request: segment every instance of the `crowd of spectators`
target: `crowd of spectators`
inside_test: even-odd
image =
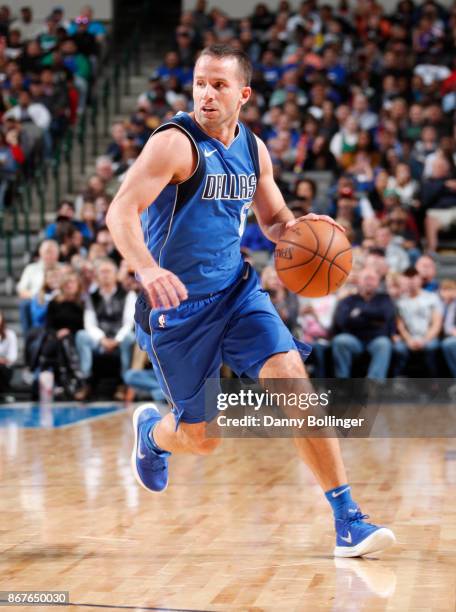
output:
[[[294,216],[313,212],[330,214],[345,228],[354,248],[354,268],[347,282],[338,293],[311,300],[290,294],[277,279],[271,256],[274,246],[264,237],[252,216],[242,239],[242,250],[261,274],[263,284],[284,321],[296,335],[314,346],[309,368],[317,377],[365,375],[356,358],[364,354],[368,377],[378,379],[409,374],[420,360],[428,376],[443,375],[439,364],[456,378],[456,280],[437,281],[436,267],[441,232],[453,230],[456,222],[456,66],[454,51],[456,36],[456,3],[447,9],[432,0],[420,2],[401,0],[390,14],[376,0],[341,1],[337,7],[307,0],[296,6],[286,0],[279,1],[276,12],[259,3],[252,14],[236,21],[215,7],[207,12],[205,0],[198,0],[193,11],[182,12],[173,43],[149,78],[149,88],[140,95],[132,116],[111,126],[112,139],[82,193],[73,201],[62,200],[54,223],[47,227],[38,260],[27,267],[18,286],[23,331],[30,339],[27,360],[32,371],[39,366],[39,344],[43,329],[53,325],[56,338],[73,336],[72,352],[80,361],[73,369],[72,383],[79,399],[88,398],[94,353],[118,353],[123,381],[162,399],[153,374],[136,348],[133,356],[133,298],[139,287],[114,246],[104,221],[112,196],[154,129],[179,111],[192,111],[192,69],[201,47],[218,42],[244,49],[254,64],[251,101],[242,109],[241,118],[266,143],[272,157],[275,178]],[[64,49],[75,30],[68,30],[51,57],[56,57],[55,78],[66,57]],[[56,300],[61,313],[68,309],[68,325],[63,316],[38,318]],[[33,54],[27,45],[27,66],[34,66]],[[51,358],[59,352],[51,346]]]
[[[92,7],[85,6],[74,20],[67,20],[62,6],[55,6],[43,22],[34,20],[33,9],[30,5],[23,7],[14,15],[8,6],[0,6],[0,216],[5,206],[12,200],[14,182],[19,172],[31,173],[38,163],[49,158],[68,127],[75,124],[79,115],[83,112],[95,80],[101,54],[104,48],[106,36],[105,25],[94,19]]]

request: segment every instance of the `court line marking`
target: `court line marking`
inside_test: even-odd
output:
[[[48,431],[46,432],[59,431],[73,427],[78,427],[82,426],[87,425],[91,422],[101,421],[99,420],[105,419],[121,414],[121,410],[115,410],[110,412],[91,417],[84,418],[79,420],[72,423],[68,423],[63,425],[41,426],[41,425],[33,427],[27,426],[19,426],[13,422],[13,425],[17,426],[20,429],[26,431]],[[5,428],[0,427],[0,431]]]

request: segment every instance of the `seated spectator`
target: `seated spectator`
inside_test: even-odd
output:
[[[433,379],[438,377],[436,354],[440,344],[439,337],[442,328],[443,308],[437,293],[422,290],[422,279],[415,268],[409,268],[403,273],[406,292],[397,302],[398,316],[397,325],[399,336],[393,347],[396,355],[395,376],[402,375],[412,353],[423,352],[427,372]]]
[[[70,26],[70,22],[65,18],[64,13],[64,8],[61,6],[55,6],[52,10],[50,14],[54,22],[58,28],[63,28],[67,33]]]
[[[71,258],[75,255],[80,255],[85,256],[87,252],[83,245],[83,237],[81,232],[70,222],[66,221],[59,224],[58,232],[56,237],[59,244],[59,261],[62,263],[71,263]]]
[[[18,349],[17,338],[14,330],[7,327],[3,313],[0,310],[0,397],[2,401],[14,401],[14,398],[10,395],[8,393],[13,372],[12,367],[17,360],[18,356]]]
[[[113,163],[117,164],[121,161],[122,157],[123,144],[126,138],[126,131],[125,126],[123,122],[117,122],[112,125],[111,130],[112,141],[108,145],[106,149],[105,155],[111,159]],[[142,98],[141,95],[137,105]]]
[[[360,273],[359,280],[358,293],[344,298],[338,303],[334,317],[332,348],[335,377],[340,378],[350,378],[353,357],[366,351],[370,356],[367,378],[381,380],[386,378],[390,363],[392,351],[392,337],[395,332],[395,308],[389,296],[383,293],[377,293],[380,282],[380,278],[375,270],[367,268]]]
[[[7,40],[7,45],[5,49],[5,57],[14,60],[20,58],[23,50],[23,44],[21,40],[21,32],[19,28],[14,28],[10,27],[9,34]]]
[[[96,165],[95,170],[96,174],[104,183],[105,192],[111,195],[115,195],[118,188],[118,183],[114,175],[114,166],[112,161],[110,157],[106,155],[101,155],[96,160]]]
[[[75,201],[75,207],[77,215],[80,215],[83,203],[87,201],[95,202],[98,197],[106,196],[111,194],[107,194],[106,189],[105,181],[99,176],[95,174],[88,179],[86,189],[82,193],[78,195]]]
[[[368,156],[364,152],[358,151],[354,154],[353,162],[347,169],[347,174],[353,177],[355,188],[357,192],[370,192],[374,187],[374,171]]]
[[[359,125],[357,119],[349,114],[342,127],[333,137],[330,144],[330,150],[341,166],[345,169],[352,163],[358,142],[359,132]]]
[[[384,292],[386,289],[386,276],[391,272],[386,258],[385,249],[375,246],[373,246],[368,248],[365,255],[362,267],[374,269],[380,278],[379,292]]]
[[[456,379],[456,281],[452,279],[442,280],[440,288],[440,296],[444,306],[444,318],[443,327],[444,337],[441,344],[441,348],[452,377]],[[452,400],[456,399],[456,385],[450,387]]]
[[[96,237],[96,244],[103,248],[103,256],[112,259],[118,267],[120,265],[122,258],[120,254],[116,249],[110,233],[107,227],[103,226],[98,229]]]
[[[94,202],[86,201],[83,205],[81,209],[81,224],[79,228],[78,228],[84,240],[84,243],[86,247],[90,245],[90,243],[94,241],[99,225],[96,218],[97,214]]]
[[[183,88],[192,82],[193,76],[193,70],[190,68],[185,68],[180,65],[180,61],[177,52],[171,51],[165,54],[164,62],[158,68],[156,72],[157,76],[164,81],[172,77],[176,77]]]
[[[412,153],[413,160],[418,163],[422,170],[425,166],[427,157],[435,152],[437,148],[438,139],[438,135],[435,127],[429,125],[422,127],[421,138],[415,142],[415,144]]]
[[[362,198],[358,201],[353,189],[350,185],[340,187],[336,196],[338,198],[329,206],[328,214],[333,217],[344,221],[350,223],[355,233],[357,243],[361,243],[362,233],[361,227],[363,219],[371,217],[372,213],[369,202],[366,198]]]
[[[386,217],[386,222],[392,234],[392,239],[393,243],[398,244],[407,251],[411,261],[416,261],[420,254],[418,246],[420,237],[414,218],[407,211],[400,207],[395,207],[390,210]]]
[[[384,197],[385,192],[388,183],[389,177],[388,173],[384,170],[380,170],[377,174],[374,181],[374,187],[367,195],[372,208],[379,217],[383,216],[385,208]]]
[[[41,101],[48,109],[52,116],[52,119],[50,128],[53,140],[59,140],[62,136],[72,118],[72,106],[75,102],[71,100],[71,88],[65,79],[49,68],[46,68],[41,71],[40,77],[41,85]]]
[[[43,285],[38,293],[31,299],[30,308],[30,321],[31,325],[30,334],[35,329],[43,327],[45,323],[47,310],[50,301],[58,294],[62,278],[62,266],[56,266],[45,269]]]
[[[92,68],[88,57],[79,52],[76,44],[74,40],[68,38],[62,42],[59,46],[62,58],[63,66],[74,76],[74,83],[78,92],[78,107],[77,111],[79,116],[83,113],[85,108],[89,89],[89,84],[92,77]]]
[[[403,278],[401,274],[397,272],[390,272],[386,275],[385,284],[387,293],[395,305],[400,297],[404,294],[404,283]]]
[[[401,272],[408,268],[410,264],[409,257],[406,250],[401,247],[400,245],[393,241],[393,235],[390,229],[387,225],[383,225],[376,230],[374,237],[374,242],[375,246],[384,250],[387,263],[390,270],[394,272]]]
[[[54,18],[54,16],[51,12],[46,18],[45,21],[45,25],[39,33],[37,39],[39,43],[42,50],[46,53],[51,53],[55,50],[57,46],[59,41],[58,32],[58,26]]]
[[[456,179],[452,173],[450,165],[447,159],[443,156],[438,156],[434,161],[431,178],[423,181],[422,187],[421,198],[422,206],[426,213],[425,224],[425,230],[428,250],[432,252],[436,252],[438,245],[438,232],[443,229],[446,230],[456,225]]]
[[[5,133],[5,140],[9,147],[14,159],[18,166],[16,167],[22,167],[25,161],[25,154],[23,149],[19,141],[20,139],[20,127],[14,127],[14,121],[9,121],[11,126]]]
[[[399,163],[396,168],[394,176],[389,177],[387,185],[387,189],[395,191],[397,193],[401,206],[408,207],[413,206],[413,202],[418,192],[418,182],[411,177],[411,173],[410,166],[405,163]]]
[[[12,151],[11,147],[8,143],[4,133],[0,131],[0,216],[3,211],[5,204],[5,198],[8,190],[16,178],[17,174],[18,165]]]
[[[334,156],[329,149],[329,140],[321,136],[317,136],[313,141],[302,165],[302,170],[305,171],[330,172],[336,177],[339,173],[339,166]]]
[[[261,284],[264,290],[268,293],[275,308],[282,319],[289,329],[296,329],[298,312],[298,301],[297,296],[286,289],[281,282],[274,267],[272,266],[266,266],[263,270],[261,276]]]
[[[325,212],[325,206],[317,198],[317,185],[312,179],[306,178],[302,178],[297,180],[294,191],[293,205],[296,210],[293,211],[293,206],[288,205],[295,214],[295,216],[301,216],[296,213],[301,209],[301,215],[304,215],[311,212],[321,214]]]
[[[21,127],[30,142],[30,149],[34,150],[40,146],[43,145],[49,155],[51,144],[49,138],[49,130],[51,123],[51,115],[46,107],[40,103],[33,102],[30,93],[24,90],[19,93],[18,103],[7,111],[4,115],[3,120],[12,119],[20,123]]]
[[[106,28],[103,23],[94,19],[94,14],[93,9],[90,5],[86,5],[81,9],[79,17],[87,18],[88,22],[87,28],[87,32],[91,34],[96,38],[97,42],[101,44],[105,41],[107,33]],[[71,36],[75,34],[78,28],[76,20],[70,24],[68,28],[68,34]]]
[[[92,263],[93,264],[95,263],[97,259],[105,258],[106,256],[106,251],[105,247],[95,242],[90,245],[90,246],[88,250],[88,256],[87,254],[88,261]]]
[[[97,261],[96,266],[96,278],[99,288],[87,298],[84,314],[84,329],[77,332],[76,337],[76,343],[81,365],[81,369],[85,384],[78,395],[79,400],[87,399],[90,392],[89,381],[92,374],[93,352],[113,354],[118,353],[120,357],[122,376],[130,368],[132,350],[135,340],[133,329],[136,295],[133,291],[127,292],[117,283],[117,266],[111,259],[105,258]]]
[[[45,271],[56,266],[58,262],[59,250],[58,243],[53,240],[44,240],[39,249],[39,257],[38,261],[28,264],[24,269],[17,285],[17,292],[20,299],[19,307],[22,332],[25,337],[30,328],[30,301],[40,290],[43,285]]]
[[[336,307],[337,299],[335,294],[330,294],[319,298],[307,298],[299,297],[299,310],[298,325],[301,329],[299,336],[304,342],[312,346],[311,361],[314,365],[313,370],[313,378],[324,378],[327,376],[326,363],[326,352],[330,348],[329,333],[332,326],[334,312]]]
[[[76,30],[72,36],[72,38],[76,44],[78,52],[90,58],[93,68],[96,68],[96,59],[99,54],[99,46],[95,37],[92,33],[88,31],[89,25],[89,18],[83,15],[79,15],[75,20]]]
[[[369,110],[369,102],[367,96],[362,93],[357,93],[353,98],[353,116],[358,120],[360,127],[363,131],[368,131],[373,129],[377,127],[378,121],[378,115],[375,113]]]
[[[133,135],[129,135],[127,139],[123,148],[122,159],[116,170],[116,175],[119,182],[123,181],[125,177],[127,172],[136,160],[140,153],[141,149],[136,143],[135,145],[134,139],[129,137]]]
[[[82,231],[84,236],[84,227],[82,222],[75,219],[75,206],[73,202],[65,199],[60,202],[56,215],[56,221],[48,225],[44,230],[45,239],[56,239],[59,233],[59,226],[63,224],[64,226],[68,224],[68,222],[76,229]]]
[[[53,369],[55,376],[56,384],[62,387],[69,397],[78,399],[78,391],[84,383],[80,368],[79,358],[75,346],[75,335],[78,331],[83,329],[83,323],[84,309],[82,299],[82,285],[77,273],[71,272],[63,276],[58,294],[50,301],[47,309],[44,336],[40,344],[39,353],[36,357],[40,369]]]
[[[421,279],[422,289],[426,291],[438,292],[439,288],[439,283],[436,278],[437,274],[437,270],[435,261],[431,256],[427,255],[422,255],[416,262],[415,267]]]
[[[429,178],[432,174],[432,170],[435,159],[440,156],[445,157],[448,161],[453,172],[456,167],[456,152],[455,139],[449,135],[445,135],[440,138],[439,145],[435,152],[427,156],[423,173],[423,178]]]
[[[36,38],[38,31],[40,27],[39,23],[33,19],[33,13],[32,8],[28,6],[25,6],[20,9],[20,17],[14,19],[10,25],[10,28],[16,29],[20,31],[21,35],[21,39],[24,43],[32,40]]]

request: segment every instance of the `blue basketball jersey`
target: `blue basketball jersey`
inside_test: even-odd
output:
[[[220,291],[232,284],[241,273],[243,262],[240,250],[240,242],[249,209],[253,201],[259,174],[258,147],[253,133],[245,126],[238,123],[235,138],[228,147],[204,132],[187,113],[180,112],[168,122],[158,128],[154,133],[172,128],[180,129],[191,140],[197,155],[197,165],[191,177],[180,184],[169,184],[140,216],[146,244],[158,264],[176,274],[187,288],[189,296],[200,296]]]

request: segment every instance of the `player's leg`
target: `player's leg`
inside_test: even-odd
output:
[[[324,491],[338,487],[346,483],[347,479],[346,473],[340,450],[338,438],[312,438],[305,437],[293,439],[300,456],[309,467],[320,485]],[[260,381],[274,378],[285,379],[303,379],[308,377],[301,358],[297,350],[286,353],[279,353],[270,357],[263,366],[260,372]]]
[[[166,488],[168,480],[168,458],[171,453],[209,454],[219,445],[219,439],[206,438],[206,423],[215,415],[216,409],[206,411],[205,380],[209,378],[218,379],[221,362],[220,345],[224,327],[222,296],[203,300],[190,302],[178,309],[168,309],[162,319],[159,312],[152,312],[147,321],[150,333],[146,332],[140,325],[136,324],[136,336],[140,348],[146,351],[152,363],[160,386],[172,407],[172,412],[163,417],[154,404],[145,404],[136,409],[133,416],[133,426],[135,438],[131,459],[132,469],[139,484],[149,491],[160,491]]]
[[[358,506],[351,497],[351,488],[348,483],[338,440],[334,438],[322,438],[296,437],[294,441],[300,456],[310,469],[325,493],[334,513],[336,534],[336,546],[334,552],[335,556],[351,557],[360,556],[379,551],[394,543],[395,539],[394,534],[388,529],[364,522],[367,517],[362,514]],[[307,375],[299,353],[294,350],[287,353],[280,353],[269,357],[260,370],[260,380],[293,378],[298,379],[306,379]]]
[[[310,384],[300,354],[305,358],[304,347],[294,339],[278,315],[268,296],[261,289],[255,277],[251,275],[246,281],[226,331],[222,347],[223,362],[229,365],[238,375],[261,380],[266,387],[272,386],[266,383],[267,379],[289,379],[293,389],[302,387],[303,392],[308,392]],[[366,523],[357,505],[352,499],[337,438],[296,438],[295,443],[300,456],[309,466],[323,490],[334,512],[337,537],[335,554],[339,556],[358,556],[384,548],[395,540],[392,531]],[[295,408],[287,407],[286,412],[291,412]]]
[[[206,436],[207,422],[191,423],[181,422],[176,430],[176,418],[172,412],[163,417],[154,429],[153,434],[154,440],[159,447],[173,453],[187,453],[201,455],[206,455],[210,454],[220,445],[221,438],[210,438]]]

